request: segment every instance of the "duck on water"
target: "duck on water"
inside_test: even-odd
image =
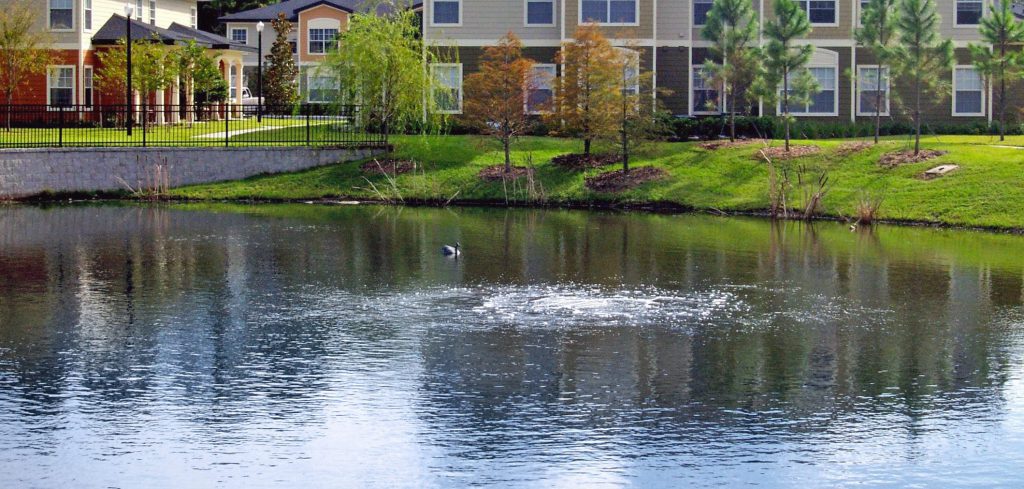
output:
[[[457,257],[461,256],[461,246],[459,242],[456,242],[454,246],[448,245],[443,246],[441,251],[443,255],[450,257]]]

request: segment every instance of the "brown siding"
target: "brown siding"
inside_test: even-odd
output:
[[[663,88],[671,92],[660,96],[666,110],[675,115],[689,114],[688,102],[689,80],[689,53],[686,47],[659,47],[657,53],[657,83],[659,88]]]

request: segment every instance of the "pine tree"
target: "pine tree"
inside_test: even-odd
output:
[[[919,154],[922,119],[921,106],[923,92],[927,91],[936,94],[948,94],[949,86],[943,79],[948,76],[953,64],[953,42],[949,39],[941,39],[938,29],[942,20],[936,11],[934,0],[901,0],[898,5],[897,28],[899,35],[899,42],[894,59],[900,76],[911,82],[914,99],[913,119],[915,126],[914,155]]]
[[[883,97],[883,88],[889,81],[888,73],[884,73],[885,65],[891,61],[894,52],[893,45],[896,38],[896,22],[895,15],[897,0],[870,0],[862,12],[862,26],[856,30],[855,37],[858,45],[869,49],[875,58],[875,120],[874,143],[879,143]]]
[[[619,56],[612,45],[603,35],[597,25],[585,24],[578,27],[572,40],[563,44],[558,60],[563,67],[563,74],[555,89],[552,112],[548,116],[549,121],[563,133],[583,140],[585,156],[591,156],[592,143],[596,140],[613,138],[618,131],[616,116],[620,96],[618,88],[621,75],[616,65]]]
[[[980,33],[985,45],[969,44],[975,68],[989,79],[998,84],[999,96],[999,129],[1000,141],[1005,140],[1006,96],[1006,87],[1007,79],[1020,79],[1024,65],[1024,56],[1016,47],[1024,43],[1024,23],[1019,20],[1013,12],[1009,1],[1002,1],[990,6],[990,14],[981,20]]]
[[[275,40],[270,51],[269,64],[264,79],[262,96],[267,110],[273,112],[288,111],[298,98],[298,89],[296,85],[296,80],[299,72],[294,59],[291,46],[288,40],[288,35],[293,29],[293,25],[282,13],[271,23],[275,33]]]
[[[781,84],[781,104],[785,130],[785,151],[790,151],[791,127],[791,116],[789,107],[793,103],[804,103],[818,88],[808,72],[804,69],[814,49],[811,45],[792,46],[794,41],[805,36],[812,31],[804,9],[795,0],[775,0],[774,9],[774,20],[765,24],[764,33],[768,40],[765,50],[765,71],[763,80],[762,95],[771,100],[778,96],[778,90]],[[791,76],[799,77],[791,80]]]
[[[736,112],[744,105],[748,87],[752,84],[760,69],[760,53],[756,46],[758,27],[751,0],[714,0],[713,4],[702,32],[702,36],[713,43],[710,47],[711,58],[704,65],[704,71],[710,74],[710,80],[717,86],[722,86],[729,107],[722,106],[729,111],[730,141],[736,141],[735,119]]]
[[[466,98],[462,118],[471,126],[498,139],[503,144],[505,172],[510,173],[512,169],[510,150],[512,141],[528,131],[533,122],[524,107],[525,101],[530,93],[539,83],[532,74],[533,60],[523,57],[522,44],[518,37],[510,31],[494,46],[485,47],[479,70],[467,77],[465,83]]]

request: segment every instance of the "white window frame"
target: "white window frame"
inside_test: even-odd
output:
[[[723,113],[723,105],[724,91],[720,88],[714,90],[718,93],[718,110],[710,111],[703,107],[697,107],[695,104],[695,98],[694,93],[696,89],[695,82],[698,76],[698,71],[704,71],[703,64],[691,65],[690,73],[689,94],[690,115],[719,115]],[[699,77],[703,80],[703,76]]]
[[[57,106],[53,106],[51,98],[51,88],[52,74],[55,70],[68,69],[72,69],[71,80],[71,95],[70,102],[72,107],[76,104],[77,96],[77,67],[74,65],[48,65],[46,72],[46,90],[47,110],[56,111],[61,110],[61,108]]]
[[[231,27],[229,34],[229,39],[233,42],[238,43],[240,42],[245,45],[248,45],[248,29],[244,27]],[[244,40],[240,41],[235,38],[235,32],[244,32]]]
[[[857,14],[858,26],[863,27],[863,23],[864,3],[869,3],[871,0],[857,0]]]
[[[435,0],[430,0],[430,13],[429,24],[430,26],[447,27],[461,27],[463,19],[463,0],[438,0],[445,2],[454,2],[458,3],[458,21],[455,23],[439,23],[435,22],[435,10],[434,6]]]
[[[135,16],[135,20],[142,22],[144,17],[144,0],[135,0],[136,6],[134,14]]]
[[[52,20],[52,0],[46,0],[47,4],[47,8],[46,13],[47,13],[46,24],[49,31],[56,32],[73,32],[75,29],[74,15],[75,7],[75,2],[71,0],[71,26],[67,28],[57,28],[53,27]],[[66,9],[56,9],[59,10],[68,10]]]
[[[239,77],[242,76],[241,70],[237,64],[232,63],[228,69],[228,102],[234,103],[239,97],[238,89]]]
[[[155,26],[157,22],[157,0],[148,0],[149,8],[149,23]]]
[[[523,0],[523,5],[524,9],[523,13],[524,21],[524,27],[530,28],[535,27],[554,27],[556,24],[556,4],[555,0]],[[528,8],[530,3],[550,3],[552,13],[551,18],[551,22],[547,24],[533,24],[529,22],[528,15]],[[461,19],[461,11],[460,13],[460,21]]]
[[[83,9],[82,18],[83,25],[83,29],[90,32],[93,28],[93,0],[82,0]]]
[[[633,49],[617,47],[614,50],[621,56],[630,58],[629,63],[635,71],[635,84],[625,89],[631,91],[634,95],[638,95],[640,92],[640,77],[641,73],[640,58],[640,53]]]
[[[839,69],[837,65],[812,64],[804,67],[803,69],[833,69],[835,87],[832,89],[833,93],[833,111],[829,112],[790,112],[790,115],[797,117],[837,117],[839,114],[839,98],[840,86]],[[780,84],[780,94],[778,103],[776,107],[778,114],[782,114],[781,103],[782,105],[782,84]]]
[[[307,27],[306,38],[307,55],[322,56],[327,55],[330,51],[328,44],[332,44],[334,48],[337,48],[338,41],[337,39],[341,32],[340,27]],[[320,40],[314,41],[312,38],[312,31],[329,31],[331,30],[335,31],[334,37],[329,40]],[[323,51],[319,52],[315,52],[311,49],[314,42],[323,43]]]
[[[698,27],[706,25],[706,22],[698,24],[696,20],[696,3],[707,3],[713,5],[713,0],[691,0],[691,22],[694,27]]]
[[[976,29],[980,27],[981,21],[986,15],[986,6],[987,2],[984,0],[954,0],[953,11],[954,23],[954,27],[959,28],[972,28]],[[981,4],[981,15],[979,18],[979,22],[975,24],[963,24],[959,23],[959,18],[958,11],[961,3],[977,3]]]
[[[858,65],[856,81],[857,85],[856,94],[856,116],[875,116],[875,111],[864,111],[861,102],[862,101],[861,94],[863,93],[862,86],[862,72],[866,70],[876,70],[879,65]],[[891,71],[888,65],[881,65],[881,69],[885,76],[884,90],[885,94],[885,108],[878,114],[882,116],[890,116],[891,98]]]
[[[550,85],[549,89],[554,96],[554,89],[558,76],[558,65],[553,63],[534,63],[531,68],[531,77],[534,70],[550,70],[550,77],[547,81]],[[530,94],[528,90],[524,98],[524,111],[530,115],[539,115],[551,112],[550,111],[544,110],[529,110],[529,98]]]
[[[341,86],[340,79],[327,75],[323,75],[316,69],[308,69],[305,74],[306,80],[306,93],[305,97],[308,104],[329,104],[333,102],[332,100],[314,100],[311,98],[312,92],[312,85],[311,80],[314,78],[333,78],[337,85],[337,89],[339,96],[341,93]]]
[[[954,117],[986,117],[987,97],[984,78],[979,72],[979,76],[982,86],[978,91],[981,93],[981,111],[974,113],[963,113],[957,112],[957,93],[958,89],[956,81],[956,72],[959,70],[969,70],[977,72],[976,66],[971,65],[957,65],[953,67],[952,78],[952,100],[951,115]]]
[[[431,80],[435,79],[434,71],[438,68],[443,67],[457,67],[459,84],[458,89],[458,110],[438,110],[435,112],[442,114],[460,114],[463,112],[464,96],[464,87],[463,64],[459,63],[434,63],[430,65],[430,70]],[[435,100],[437,99],[432,90],[430,95]]]
[[[190,27],[193,29],[198,29],[198,14],[197,7],[190,7]]]
[[[640,14],[640,0],[632,0],[634,4],[634,22],[625,23],[615,22],[597,22],[596,25],[603,26],[639,26]],[[578,23],[581,24],[587,23],[582,14],[582,8],[583,0],[577,0],[578,8]],[[611,20],[610,7],[611,0],[593,0],[596,1],[603,1],[606,5],[606,10],[608,14],[608,19]]]
[[[840,0],[797,0],[798,4],[801,2],[805,2],[806,6],[803,10],[811,26],[824,27],[838,27],[840,24]],[[834,13],[835,11],[834,21],[830,23],[817,23],[810,20],[810,5],[811,1],[831,1],[834,5]]]
[[[84,65],[82,73],[82,87],[83,91],[82,96],[82,110],[91,111],[95,105],[95,97],[96,93],[95,86],[95,71],[93,65]],[[89,84],[85,83],[88,78]]]

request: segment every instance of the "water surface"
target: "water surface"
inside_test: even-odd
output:
[[[863,234],[833,223],[773,225],[760,220],[564,211],[288,206],[243,207],[0,207],[0,487],[586,487],[841,486],[1020,487],[1024,482],[1024,243],[1021,237],[960,231],[885,227]],[[441,257],[439,247],[459,240],[466,254],[458,262]]]

